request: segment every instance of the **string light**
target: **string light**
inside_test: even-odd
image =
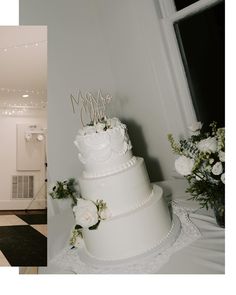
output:
[[[23,110],[14,109],[12,110],[2,110],[1,113],[3,116],[13,116],[13,115],[15,116],[20,115],[24,115],[26,111],[27,110],[21,109]]]
[[[18,104],[14,103],[14,104],[3,102],[1,103],[0,101],[0,108],[21,108],[25,107],[32,108],[40,108],[45,105],[47,105],[47,101],[46,100],[42,100],[38,103],[33,103],[33,101],[31,101],[28,103],[22,103],[24,104],[20,103]]]
[[[28,105],[20,106],[9,106],[9,105],[2,108],[0,107],[0,115],[7,116],[11,116],[26,115],[31,113],[29,112],[36,110],[41,111],[45,111],[46,105],[45,103],[44,105],[40,106],[37,105],[33,106],[26,106]]]
[[[14,93],[18,92],[19,93],[31,93],[37,95],[44,95],[45,93],[45,91],[43,90],[39,91],[41,90],[23,89],[15,89],[11,88],[1,87],[0,90],[1,92]]]
[[[2,53],[8,52],[8,50],[14,49],[25,48],[25,49],[37,47],[41,44],[46,43],[47,43],[47,40],[42,40],[40,41],[28,43],[26,43],[10,46],[4,47],[0,47],[0,52],[4,52]]]
[[[44,111],[47,107],[47,103],[46,99],[41,99],[40,101],[36,102],[31,101],[27,103],[10,103],[5,101],[1,101],[0,99],[0,114],[5,115],[10,115],[8,116],[15,115],[22,115],[26,113],[28,111],[39,110]]]

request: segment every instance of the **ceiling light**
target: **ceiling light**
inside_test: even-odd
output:
[[[27,94],[22,95],[23,98],[26,98],[30,96]]]

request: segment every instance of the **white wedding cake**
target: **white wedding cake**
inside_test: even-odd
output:
[[[171,230],[172,222],[168,208],[164,199],[162,189],[156,185],[151,185],[146,169],[143,158],[133,156],[132,151],[132,146],[128,135],[126,126],[120,122],[118,118],[111,118],[97,123],[91,126],[86,126],[79,130],[75,140],[75,144],[79,151],[78,156],[83,165],[83,171],[78,180],[81,194],[83,202],[75,207],[74,211],[77,223],[81,229],[85,247],[89,256],[97,260],[106,261],[115,261],[130,258],[144,253],[158,246],[161,242],[167,238]],[[101,210],[96,211],[95,207],[90,206],[90,210],[84,210],[88,201],[93,204],[97,204],[97,209],[101,205]],[[90,226],[97,222],[96,229]],[[86,228],[86,221],[88,225]]]

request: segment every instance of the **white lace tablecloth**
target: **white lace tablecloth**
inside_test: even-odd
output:
[[[174,202],[172,203],[173,212],[179,219],[181,223],[181,230],[177,237],[176,241],[174,243],[171,247],[169,246],[160,253],[155,251],[150,254],[146,256],[132,261],[123,265],[113,266],[115,265],[97,266],[91,265],[84,263],[81,257],[80,253],[80,249],[76,249],[66,248],[58,255],[51,261],[51,265],[61,270],[61,272],[69,273],[88,274],[137,274],[156,273],[170,258],[172,254],[186,246],[202,236],[197,228],[191,221],[186,210],[180,207]]]
[[[106,273],[110,274],[115,273],[128,273],[132,274],[137,273],[143,274],[145,273],[168,274],[224,274],[225,268],[225,231],[216,225],[213,212],[199,209],[199,205],[194,202],[188,200],[189,196],[184,193],[186,187],[184,182],[180,180],[174,180],[157,183],[164,189],[166,199],[172,200],[173,210],[175,214],[179,217],[182,226],[180,234],[172,246],[166,249],[161,254],[155,253],[144,259],[119,268],[109,267],[104,268],[92,267],[82,262],[77,249],[65,248],[65,241],[67,237],[62,237],[62,233],[66,232],[71,226],[67,226],[69,218],[73,223],[73,217],[69,215],[71,210],[65,211],[64,215],[59,215],[55,221],[49,223],[49,228],[51,232],[49,235],[49,252],[53,253],[57,251],[58,255],[53,255],[53,259],[49,260],[48,267],[39,267],[39,273],[44,274],[83,274],[87,273],[99,274]],[[64,250],[58,250],[59,247]]]

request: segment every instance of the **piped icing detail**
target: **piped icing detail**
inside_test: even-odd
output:
[[[96,172],[91,173],[89,172],[83,171],[83,176],[87,178],[94,178],[103,177],[109,175],[110,175],[121,172],[122,171],[129,168],[135,164],[136,162],[136,158],[134,155],[129,161],[117,167],[114,167],[110,168],[110,169],[95,173]]]
[[[152,199],[154,195],[154,191],[152,190],[151,194],[146,198],[142,201],[138,203],[134,206],[130,207],[127,207],[126,210],[125,210],[121,212],[116,213],[112,211],[111,210],[111,215],[112,217],[108,220],[116,219],[114,218],[119,218],[127,214],[130,214],[135,211],[142,207]]]

